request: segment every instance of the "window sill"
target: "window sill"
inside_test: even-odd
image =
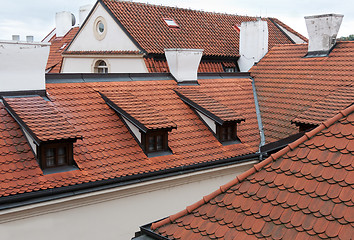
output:
[[[164,151],[149,153],[148,152],[147,157],[150,158],[162,156],[171,155],[173,154],[171,150],[166,150],[168,151]]]
[[[79,168],[75,166],[60,166],[62,167],[58,167],[48,168],[43,170],[43,174],[46,175],[56,173],[66,172],[70,171],[79,170]]]

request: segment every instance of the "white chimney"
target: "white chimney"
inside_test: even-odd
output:
[[[20,35],[12,35],[12,40],[15,41],[20,41]]]
[[[32,43],[34,41],[34,37],[32,36],[26,36],[26,41],[30,43]]]
[[[259,19],[258,21],[246,22],[241,22],[240,37],[240,41],[239,51],[240,57],[238,61],[238,64],[241,72],[246,72],[256,63],[262,59],[264,55],[268,52],[268,27],[267,22]]]
[[[93,6],[94,5],[88,4],[90,5],[85,5],[80,7],[79,10],[79,26],[82,26],[83,23],[90,12]]]
[[[169,68],[171,73],[178,83],[182,83],[195,82],[197,81],[197,73],[200,62],[202,57],[203,49],[165,49],[165,54]]]
[[[56,13],[56,37],[63,37],[75,24],[75,17],[72,13],[64,11],[62,12],[60,12]]]
[[[336,41],[337,34],[339,30],[343,17],[343,15],[337,14],[323,14],[325,15],[306,16],[305,18],[308,34],[309,35],[308,54],[307,56],[326,56],[334,45],[335,45]]]
[[[32,43],[8,41],[0,41],[0,92],[24,91],[45,90],[45,69],[49,53],[50,44],[46,43]]]

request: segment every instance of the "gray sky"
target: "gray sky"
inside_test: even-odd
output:
[[[271,17],[275,17],[282,21],[303,35],[307,36],[305,22],[303,17],[309,15],[332,13],[344,14],[342,25],[338,36],[347,36],[354,33],[354,3],[350,0],[341,0],[337,1],[329,0],[262,0],[147,0],[136,1],[134,2],[146,2],[154,4],[173,6],[216,12],[222,12],[234,14],[253,16]],[[69,11],[73,13],[78,21],[78,10],[80,6],[88,4],[94,4],[97,0],[10,0],[0,0],[1,5],[0,12],[0,39],[5,40],[10,40],[13,34],[18,34],[24,41],[26,35],[34,35],[36,41],[41,41],[55,26],[55,13],[61,11]]]

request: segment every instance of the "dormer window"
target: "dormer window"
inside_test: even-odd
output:
[[[241,143],[241,142],[237,135],[237,124],[245,120],[240,114],[230,109],[221,103],[202,92],[197,90],[201,88],[198,86],[194,87],[188,87],[176,89],[175,91],[182,101],[183,101],[193,109],[200,118],[208,127],[217,139],[222,143],[226,145],[231,144]]]
[[[145,102],[140,100],[135,96],[127,92],[115,92],[113,93],[100,93],[102,97],[111,108],[117,112],[128,128],[146,155],[150,157],[173,154],[168,145],[168,133],[177,128],[176,124],[169,120]]]
[[[180,26],[176,23],[174,19],[170,18],[164,18],[164,20],[168,27],[173,28],[179,28]]]
[[[97,61],[96,62],[94,68],[94,72],[97,73],[102,73],[100,74],[108,73],[108,67],[107,63],[103,60],[99,60]]]
[[[40,96],[24,96],[22,97],[4,97],[3,101],[6,108],[20,126],[44,174],[48,174],[58,172],[75,170],[78,169],[74,160],[73,153],[73,145],[77,140],[82,138],[77,132],[75,128],[69,123],[63,113],[59,112],[53,103],[50,103],[46,97],[46,99]]]

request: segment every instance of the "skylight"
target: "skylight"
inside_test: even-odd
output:
[[[179,28],[179,26],[175,21],[174,19],[168,18],[164,18],[165,23],[170,27],[173,28]]]

